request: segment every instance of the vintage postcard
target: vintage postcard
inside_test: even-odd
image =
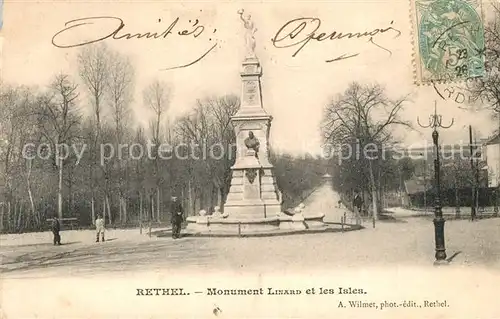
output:
[[[499,298],[500,274],[500,5],[493,1],[446,0],[272,1],[5,1],[1,10],[0,31],[0,317],[6,318],[500,318]]]

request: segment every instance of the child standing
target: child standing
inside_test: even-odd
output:
[[[96,242],[99,242],[99,235],[101,235],[102,241],[103,243],[105,240],[105,222],[101,215],[98,215],[98,216],[95,222],[96,230]]]

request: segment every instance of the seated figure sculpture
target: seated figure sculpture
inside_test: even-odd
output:
[[[244,141],[245,145],[247,148],[247,149],[255,151],[255,156],[258,157],[258,152],[260,144],[259,140],[255,137],[253,132],[251,130],[248,134],[248,136]]]

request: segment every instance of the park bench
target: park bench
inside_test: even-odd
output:
[[[73,230],[77,228],[78,226],[78,218],[61,218],[63,219],[59,219],[61,225],[61,229],[62,228],[69,226],[69,229]],[[52,219],[46,219],[48,220],[46,221],[51,223],[54,220]]]

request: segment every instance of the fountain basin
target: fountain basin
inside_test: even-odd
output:
[[[194,234],[247,234],[265,232],[271,232],[279,230],[279,226],[280,222],[278,217],[270,218],[241,219],[221,218],[212,218],[209,216],[202,216],[194,217],[195,216],[186,218],[187,222],[186,232]]]
[[[325,223],[324,220],[325,214],[321,213],[317,213],[313,214],[309,213],[305,215],[304,216],[305,222],[307,226],[309,229],[314,228],[321,228],[325,227]]]
[[[324,214],[309,214],[305,216],[299,213],[292,215],[281,214],[275,217],[235,219],[229,218],[216,218],[209,216],[193,216],[186,218],[187,224],[185,232],[192,235],[236,235],[269,234],[287,232],[297,232],[311,230],[324,230],[330,227],[323,222]]]

